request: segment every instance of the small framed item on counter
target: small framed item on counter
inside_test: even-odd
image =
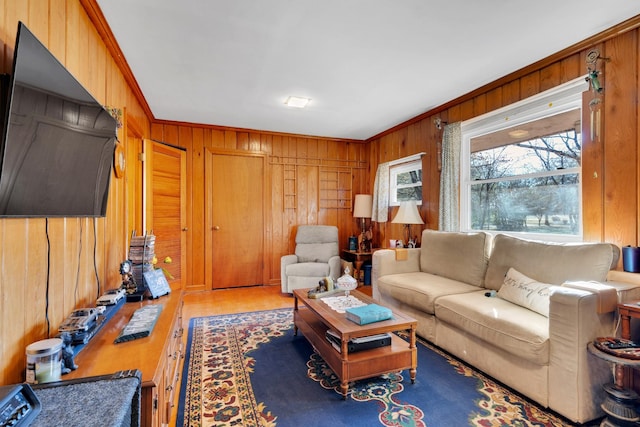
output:
[[[171,290],[170,286],[162,269],[154,269],[144,272],[143,275],[144,281],[153,299],[169,294]]]

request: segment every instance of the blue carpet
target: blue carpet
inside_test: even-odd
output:
[[[280,427],[299,426],[426,426],[433,427],[456,426],[562,426],[571,424],[545,411],[421,340],[418,344],[418,366],[416,382],[412,385],[406,371],[351,383],[347,399],[343,400],[339,391],[339,381],[302,335],[293,336],[292,309],[277,310],[191,319],[178,414],[177,426],[276,426]]]

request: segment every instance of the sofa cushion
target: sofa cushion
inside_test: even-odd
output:
[[[377,287],[380,294],[391,297],[403,304],[417,309],[432,315],[434,312],[434,303],[436,299],[444,295],[463,293],[477,291],[477,287],[450,279],[421,272],[411,272],[386,275],[378,279]]]
[[[468,293],[441,297],[435,301],[435,314],[439,322],[445,322],[496,347],[500,348],[512,354],[516,357],[525,359],[539,365],[547,365],[549,361],[549,319],[535,312],[500,298],[484,296],[485,290]]]
[[[490,234],[482,232],[474,233],[442,232],[427,229],[423,231],[420,258],[420,265],[421,271],[470,284],[479,287],[483,286],[492,239]]]
[[[484,282],[485,287],[496,290],[500,289],[508,269],[512,267],[521,273],[538,281],[555,285],[560,285],[566,281],[588,281],[593,280],[601,282],[605,281],[609,270],[617,261],[619,257],[619,250],[617,246],[606,243],[594,243],[566,244],[530,241],[501,234],[497,234],[493,240],[493,247],[489,261]]]
[[[497,294],[497,296],[513,303],[534,311],[549,318],[549,298],[553,285],[538,282],[518,272],[518,271],[510,267],[504,279],[503,284]]]

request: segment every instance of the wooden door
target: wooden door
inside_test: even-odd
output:
[[[145,139],[145,187],[146,200],[144,224],[146,232],[152,232],[156,236],[155,245],[155,253],[158,259],[157,267],[163,267],[172,277],[167,277],[173,291],[183,289],[183,280],[185,276],[186,254],[186,152],[182,149],[158,142]],[[163,263],[167,256],[171,258],[171,264]],[[137,234],[144,234],[143,230]]]
[[[206,229],[208,233],[206,240],[206,277],[208,289],[215,289],[255,285],[264,283],[264,188],[265,156],[258,154],[244,154],[216,152],[207,151],[205,168],[206,184],[206,208],[207,214]]]

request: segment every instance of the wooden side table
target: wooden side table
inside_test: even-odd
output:
[[[349,250],[344,249],[346,250],[342,250],[342,258],[347,261],[353,262],[354,266],[354,276],[359,282],[363,282],[360,279],[360,271],[364,262],[372,260],[372,256],[375,251],[375,249],[369,252],[361,252]]]
[[[614,384],[605,384],[603,387],[607,395],[601,405],[601,407],[607,416],[600,424],[601,427],[620,427],[634,425],[640,420],[640,415],[636,409],[636,405],[639,396],[635,391],[625,387],[624,382],[624,374],[625,368],[640,367],[640,360],[628,359],[618,357],[600,350],[593,343],[589,343],[587,348],[590,353],[597,357],[613,364],[614,366]]]
[[[640,319],[640,301],[618,304],[618,311],[620,316],[621,330],[621,338],[631,340],[631,318]],[[633,368],[629,367],[625,367],[623,377],[624,386],[631,389],[635,389],[634,384],[634,377]]]
[[[635,302],[631,303],[618,304],[618,309],[621,321],[621,338],[626,339],[631,339],[630,325],[630,319],[635,318],[640,319],[640,302]]]

